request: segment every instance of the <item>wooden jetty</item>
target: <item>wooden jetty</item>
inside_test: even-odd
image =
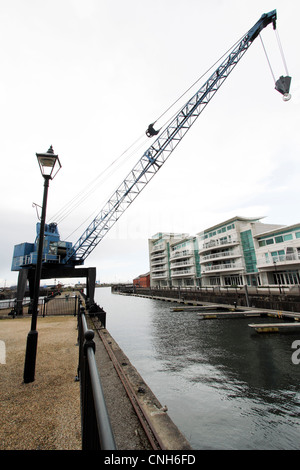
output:
[[[207,302],[191,301],[180,298],[172,298],[148,295],[134,294],[135,296],[181,304],[175,307],[171,307],[170,310],[174,312],[196,312],[197,316],[199,320],[221,319],[236,319],[256,317],[271,317],[281,319],[282,323],[265,323],[249,324],[248,326],[260,333],[265,332],[291,333],[295,331],[300,332],[300,313],[265,309],[264,310],[251,307],[243,307],[234,305],[222,304],[214,304]]]
[[[289,333],[300,332],[300,322],[294,321],[296,322],[289,323],[285,322],[277,323],[264,323],[250,324],[248,325],[249,327],[254,329],[258,333]]]
[[[225,311],[223,306],[217,305],[194,305],[192,306],[187,306],[173,307],[172,306],[171,311],[181,312],[179,311],[198,311],[196,312],[203,311],[216,311],[220,310]],[[227,312],[228,308],[228,307],[226,309]]]
[[[237,311],[231,310],[233,311],[223,312],[216,312],[212,313],[198,312],[197,315],[200,320],[217,319],[234,319],[243,318],[256,317],[260,317],[262,313],[254,311]]]
[[[203,320],[210,319],[222,319],[233,318],[258,317],[265,314],[266,316],[266,311],[254,310],[250,310],[242,309],[231,306],[226,306],[218,304],[217,305],[211,304],[209,305],[203,305],[187,306],[175,307],[171,308],[172,311],[177,312],[185,311],[196,312],[199,319]]]

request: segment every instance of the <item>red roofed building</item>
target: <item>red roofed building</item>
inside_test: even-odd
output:
[[[143,274],[142,274],[133,280],[133,285],[137,287],[148,288],[150,287],[150,271],[149,273]]]

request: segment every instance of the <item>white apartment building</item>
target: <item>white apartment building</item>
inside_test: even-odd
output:
[[[261,285],[256,259],[256,248],[254,240],[254,236],[268,230],[276,229],[281,226],[270,224],[265,224],[261,222],[261,218],[248,218],[236,216],[219,224],[209,228],[198,234],[199,240],[199,248],[201,271],[201,285],[204,286],[256,286]]]
[[[256,246],[257,266],[262,286],[263,285],[291,286],[300,284],[300,224],[296,224],[291,226],[287,226],[256,235],[254,237]]]
[[[165,233],[162,232],[155,234],[152,238],[148,240],[149,250],[150,272],[150,283],[151,287],[171,287],[172,285],[171,279],[170,256],[170,244],[185,239],[187,236],[187,234],[183,234]]]
[[[178,241],[176,241],[170,244],[170,272],[171,282],[173,287],[181,287],[179,286],[188,287],[199,285],[200,273],[199,257],[198,242],[197,237],[192,237],[188,236]]]
[[[289,226],[261,223],[262,218],[249,218],[237,216],[208,228],[194,236],[183,234],[160,233],[155,235],[149,242],[150,271],[151,287],[181,287],[212,286],[229,287],[246,285],[251,286],[290,286],[300,284],[300,224]]]

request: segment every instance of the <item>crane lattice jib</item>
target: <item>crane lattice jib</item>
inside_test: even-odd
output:
[[[276,20],[276,10],[263,15],[260,19],[232,51],[206,82],[183,107],[168,126],[158,137],[146,151],[106,204],[74,245],[72,253],[63,261],[66,262],[72,257],[79,261],[85,260],[112,227],[163,165],[173,151],[232,71],[263,28],[272,23],[275,30]]]

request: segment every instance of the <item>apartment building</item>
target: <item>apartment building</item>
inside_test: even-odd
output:
[[[177,287],[215,286],[228,287],[248,285],[249,286],[289,286],[300,284],[300,224],[289,226],[262,223],[262,218],[248,218],[236,216],[204,230],[196,235],[163,233],[156,234],[149,242],[150,271],[151,287],[158,287],[170,286]]]
[[[199,285],[200,275],[200,271],[199,254],[197,237],[192,237],[188,236],[179,241],[176,241],[170,244],[170,274],[171,282],[173,287],[188,286],[190,287]]]
[[[256,252],[256,248],[254,236],[268,230],[276,229],[281,226],[270,224],[265,224],[261,222],[261,218],[246,218],[237,216],[205,230],[197,234],[199,238],[199,249],[201,269],[201,286],[241,286],[245,285],[254,286],[262,285],[257,267]]]
[[[171,269],[170,265],[171,249],[171,244],[179,242],[186,239],[187,234],[165,233],[161,232],[156,234],[152,238],[148,240],[149,250],[150,272],[150,279],[151,287],[171,287],[172,285]]]
[[[291,226],[287,226],[256,235],[254,237],[256,246],[257,266],[262,286],[263,285],[291,286],[300,284],[300,224],[296,224]]]

